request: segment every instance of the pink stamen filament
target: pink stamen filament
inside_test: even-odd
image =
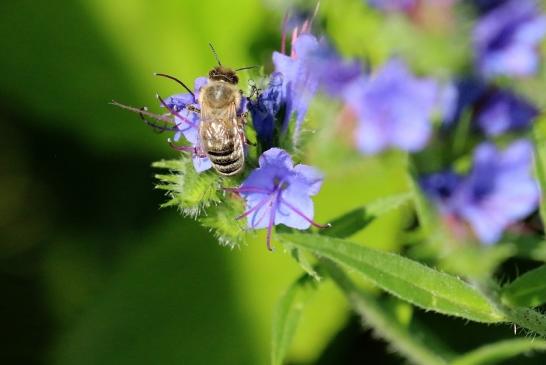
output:
[[[291,204],[289,203],[281,197],[281,200],[283,204],[284,204],[294,211],[294,212],[307,221],[312,225],[318,228],[327,228],[331,226],[330,224],[326,224],[324,225],[317,223],[308,217],[302,212]]]
[[[269,251],[273,251],[271,244],[271,239],[272,227],[273,227],[276,214],[277,207],[278,201],[280,197],[280,189],[275,195],[274,194],[275,198],[272,203],[270,210],[270,214],[266,237],[266,244],[267,248]]]
[[[194,128],[197,128],[197,125],[191,121],[184,117],[180,115],[178,111],[174,110],[174,109],[169,107],[164,100],[158,93],[157,95],[156,95],[162,106],[163,106],[173,115],[186,123]]]
[[[271,196],[267,195],[253,207],[247,211],[237,217],[236,216],[236,220],[239,220],[245,217],[246,217],[255,211],[259,209],[264,205],[271,200]]]
[[[294,47],[294,45],[298,37],[298,27],[295,27],[292,33],[291,44],[291,58],[295,59],[297,56]]]

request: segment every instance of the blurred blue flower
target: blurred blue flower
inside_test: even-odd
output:
[[[275,66],[275,70],[283,75],[284,80],[283,89],[286,105],[285,119],[283,123],[283,130],[285,130],[293,112],[296,116],[296,123],[295,134],[298,134],[307,111],[310,101],[318,89],[319,75],[313,68],[312,55],[317,52],[321,46],[318,41],[313,35],[307,34],[303,34],[296,39],[292,45],[292,55],[288,56],[277,52],[273,53],[273,61]]]
[[[510,225],[524,218],[537,209],[539,198],[539,192],[537,184],[531,175],[533,152],[531,143],[525,140],[515,142],[504,151],[499,151],[492,143],[483,143],[475,149],[473,167],[470,173],[463,178],[452,173],[445,173],[424,178],[421,183],[424,191],[439,207],[440,212],[446,216],[455,216],[469,224],[480,241],[487,244],[494,243],[500,239],[503,231]]]
[[[510,225],[524,218],[537,209],[539,198],[539,192],[538,187],[531,174],[533,154],[532,144],[524,139],[514,143],[504,151],[498,151],[493,144],[487,143],[478,146],[474,154],[474,164],[472,170],[456,196],[456,208],[459,215],[469,223],[480,240],[484,243],[493,243],[499,240],[504,229]]]
[[[369,81],[353,83],[345,95],[345,101],[350,109],[355,113],[357,118],[356,141],[358,149],[362,152],[368,154],[373,154],[388,148],[393,147],[408,151],[416,151],[422,149],[427,143],[432,131],[431,120],[431,115],[437,105],[438,100],[437,96],[438,88],[434,81],[426,79],[418,79],[410,73],[405,64],[398,60],[391,60],[373,75]]]
[[[465,78],[454,82],[454,92],[455,94],[452,108],[450,112],[445,115],[443,120],[444,126],[450,127],[455,125],[460,119],[465,111],[471,111],[485,94],[488,88],[484,82],[475,78]]]
[[[486,85],[483,81],[472,78],[459,80],[455,85],[456,93],[454,105],[452,110],[449,114],[445,116],[444,125],[448,127],[454,126],[460,119],[464,111],[468,111],[472,114],[473,124],[487,136],[496,136],[507,132],[519,130],[529,127],[534,119],[538,114],[538,110],[531,104],[522,98],[509,91],[494,88]]]
[[[370,5],[381,10],[390,12],[397,11],[409,11],[417,5],[417,0],[366,0]]]
[[[480,14],[484,14],[492,10],[501,5],[505,4],[505,3],[510,0],[468,0],[468,1],[472,6],[473,4]]]
[[[475,27],[473,37],[477,66],[480,72],[487,77],[503,75],[512,76],[527,76],[535,73],[539,64],[538,46],[546,33],[546,18],[541,14],[534,0],[510,0],[492,10],[483,16]]]
[[[253,125],[261,144],[267,149],[272,146],[275,127],[278,114],[285,103],[283,95],[283,74],[276,72],[271,75],[268,86],[264,91],[259,93],[257,97],[248,101],[248,108],[251,114]]]
[[[361,75],[361,65],[356,61],[345,61],[323,40],[319,41],[316,37],[310,34],[301,34],[293,41],[291,57],[278,52],[274,52],[273,59],[276,71],[282,74],[284,79],[283,90],[283,95],[286,105],[285,119],[283,123],[283,130],[287,128],[288,121],[293,113],[296,115],[296,124],[295,133],[297,137],[311,100],[320,87],[331,95],[341,97],[344,93],[345,87]]]
[[[453,207],[451,201],[454,194],[460,186],[463,180],[463,176],[452,171],[448,170],[443,172],[436,173],[425,176],[420,180],[420,184],[423,191],[427,196],[431,200],[438,206],[440,213],[444,215],[453,213]]]
[[[507,91],[496,90],[489,95],[479,109],[476,116],[476,121],[480,129],[488,136],[496,136],[509,131],[520,130],[529,127],[534,119],[538,114],[538,110],[533,106],[521,98]]]
[[[319,227],[325,227],[313,222],[314,209],[311,197],[319,192],[323,179],[322,174],[313,167],[301,164],[294,166],[290,155],[284,150],[277,148],[272,148],[262,154],[259,159],[259,167],[253,171],[236,191],[246,200],[247,211],[237,218],[239,219],[247,217],[248,221],[248,227],[254,229],[267,228],[267,247],[271,250],[271,232],[274,225],[283,224],[290,227],[302,230],[306,229],[313,225]]]

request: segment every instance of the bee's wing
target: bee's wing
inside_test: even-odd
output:
[[[202,119],[200,127],[201,144],[206,151],[221,151],[233,149],[233,144],[238,136],[238,127],[236,111],[237,109],[235,103],[231,103],[228,107],[220,109],[202,108],[201,111],[201,117]]]

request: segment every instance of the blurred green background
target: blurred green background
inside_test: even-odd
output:
[[[21,0],[0,2],[0,121],[3,127],[0,136],[0,286],[2,293],[0,316],[4,334],[0,341],[0,364],[264,364],[268,363],[272,309],[280,294],[302,271],[280,247],[273,253],[266,251],[264,237],[260,232],[244,246],[233,250],[219,246],[209,233],[171,209],[159,210],[165,196],[154,188],[152,161],[177,157],[165,142],[166,135],[156,135],[134,115],[108,105],[112,98],[131,105],[155,107],[155,91],[165,96],[182,91],[173,83],[153,77],[153,71],[174,74],[190,84],[194,78],[204,75],[215,62],[206,43],[212,41],[224,64],[240,67],[257,64],[271,65],[271,52],[279,48],[281,19],[286,4],[273,1],[106,0],[46,1]],[[316,201],[317,219],[324,222],[344,211],[381,196],[405,189],[398,156],[393,155],[346,165],[322,162],[320,150],[313,162],[327,172],[327,180]],[[351,320],[342,295],[327,283],[317,294],[303,318],[290,358],[294,364],[315,362],[334,336],[348,347],[352,356],[361,360],[383,350]],[[376,15],[361,23],[365,9],[361,1],[346,1],[343,10],[333,2],[322,2],[325,22],[342,51],[375,49],[378,60],[387,56],[389,47],[375,39],[361,42],[379,23]],[[391,215],[354,239],[393,249],[398,215]],[[329,363],[335,351],[331,349],[320,361]]]

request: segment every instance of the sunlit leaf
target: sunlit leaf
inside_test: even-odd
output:
[[[544,265],[520,276],[511,283],[503,288],[502,295],[503,299],[504,299],[513,305],[535,307],[546,302],[546,265]]]
[[[503,360],[533,351],[546,351],[546,341],[539,339],[514,339],[502,341],[495,343],[486,345],[463,355],[452,362],[452,365],[480,365],[497,364]]]
[[[305,274],[290,286],[280,299],[276,307],[273,318],[271,358],[272,365],[282,365],[287,352],[294,336],[300,318],[306,303],[316,287],[316,282],[312,276]]]
[[[278,234],[281,240],[298,247],[307,249],[318,255],[332,260],[360,274],[388,292],[424,309],[481,322],[495,323],[505,320],[504,316],[476,289],[456,277],[440,272],[416,262],[398,255],[368,248],[344,240],[309,234],[294,233],[290,234]]]
[[[332,262],[324,260],[321,264],[329,275],[345,294],[352,305],[354,311],[362,317],[365,325],[372,327],[376,335],[386,340],[404,357],[416,364],[434,365],[439,364],[446,364],[448,359],[453,356],[452,352],[431,333],[421,325],[414,322],[408,325],[401,322],[392,308],[387,307],[371,294],[356,286],[347,275]]]

